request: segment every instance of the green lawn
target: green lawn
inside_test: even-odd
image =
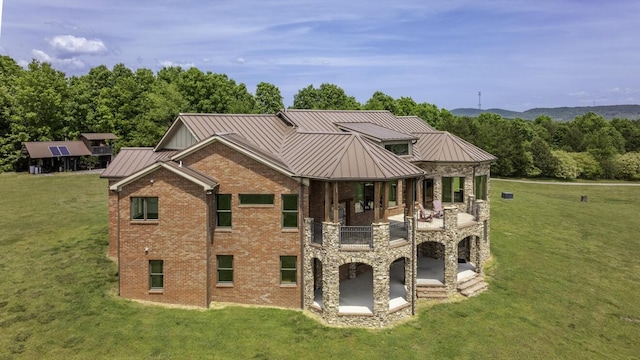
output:
[[[519,358],[532,359],[569,358],[638,358],[640,351],[640,187],[582,187],[492,182],[492,252],[495,259],[488,270],[490,289],[474,299],[432,306],[420,305],[420,313],[414,319],[390,329],[376,330],[325,327],[297,311],[236,307],[205,311],[174,309],[143,305],[113,296],[117,279],[115,264],[106,259],[107,235],[106,182],[95,175],[66,175],[44,176],[1,174],[0,183],[0,359],[26,358],[83,359],[106,358],[164,359],[177,358],[299,359],[304,358],[331,359]],[[500,191],[512,191],[516,198],[510,202],[499,198]],[[580,203],[581,194],[588,194],[588,203]]]

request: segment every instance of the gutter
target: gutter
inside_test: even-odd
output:
[[[205,190],[206,220],[207,235],[206,242],[206,283],[207,281],[206,292],[205,307],[209,308],[211,297],[211,255],[211,246],[213,241],[212,232],[211,210],[212,206],[212,197],[213,191],[207,190],[206,192]]]
[[[122,295],[121,294],[121,265],[120,252],[121,254],[120,247],[121,249],[120,240],[120,221],[121,223],[120,214],[120,204],[121,194],[119,190],[117,192],[117,249],[117,257],[118,279],[118,296]]]

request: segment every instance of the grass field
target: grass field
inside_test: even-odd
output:
[[[489,290],[475,298],[459,302],[434,305],[420,304],[417,317],[393,328],[380,330],[324,327],[299,311],[238,307],[201,311],[149,306],[115,297],[116,266],[105,257],[107,242],[106,182],[95,175],[66,175],[44,176],[1,174],[0,183],[0,359],[69,359],[124,358],[140,359],[201,358],[224,359],[401,359],[454,358],[467,359],[640,358],[640,187],[582,187],[492,182],[492,251],[494,259],[488,270]],[[510,202],[499,198],[500,191],[512,191],[516,198]],[[588,203],[580,203],[581,194],[588,195]]]

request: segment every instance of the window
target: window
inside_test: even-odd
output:
[[[217,255],[217,282],[224,284],[233,284],[233,255]]]
[[[358,213],[364,212],[366,210],[372,210],[374,202],[374,187],[373,183],[356,183],[355,196],[354,198],[355,202],[355,212]]]
[[[149,286],[150,290],[163,290],[164,286],[163,277],[164,277],[163,270],[163,260],[149,260]]]
[[[280,264],[281,280],[281,284],[297,284],[297,267],[296,269],[297,261],[297,256],[280,256]]]
[[[231,227],[232,223],[231,202],[231,194],[216,194],[216,227]]]
[[[158,220],[158,197],[131,197],[131,220]]]
[[[398,199],[397,201],[398,193],[398,181],[396,180],[391,180],[393,181],[389,181],[389,188],[388,205],[389,207],[393,207],[398,205]]]
[[[282,228],[298,228],[298,194],[288,194],[286,195],[282,195]]]
[[[487,175],[483,175],[479,176],[475,176],[475,198],[479,200],[486,200],[487,198]]]
[[[274,205],[274,194],[239,194],[240,205]]]
[[[442,202],[464,202],[464,177],[442,177]]]
[[[394,144],[385,144],[384,147],[389,151],[390,151],[396,155],[402,156],[403,155],[409,155],[409,143],[398,143]]]

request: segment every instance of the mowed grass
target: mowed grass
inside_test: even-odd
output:
[[[0,182],[0,359],[127,359],[209,359],[401,359],[454,358],[467,359],[638,358],[640,349],[640,187],[583,187],[492,182],[492,262],[487,271],[491,289],[477,297],[463,301],[434,305],[420,303],[418,317],[392,328],[379,330],[325,327],[298,311],[262,308],[233,307],[202,311],[144,305],[115,296],[117,266],[105,257],[107,245],[107,183],[96,175],[35,176],[24,174],[2,174]],[[513,191],[515,200],[500,200],[500,191]],[[580,203],[581,194],[588,195],[588,203]]]

